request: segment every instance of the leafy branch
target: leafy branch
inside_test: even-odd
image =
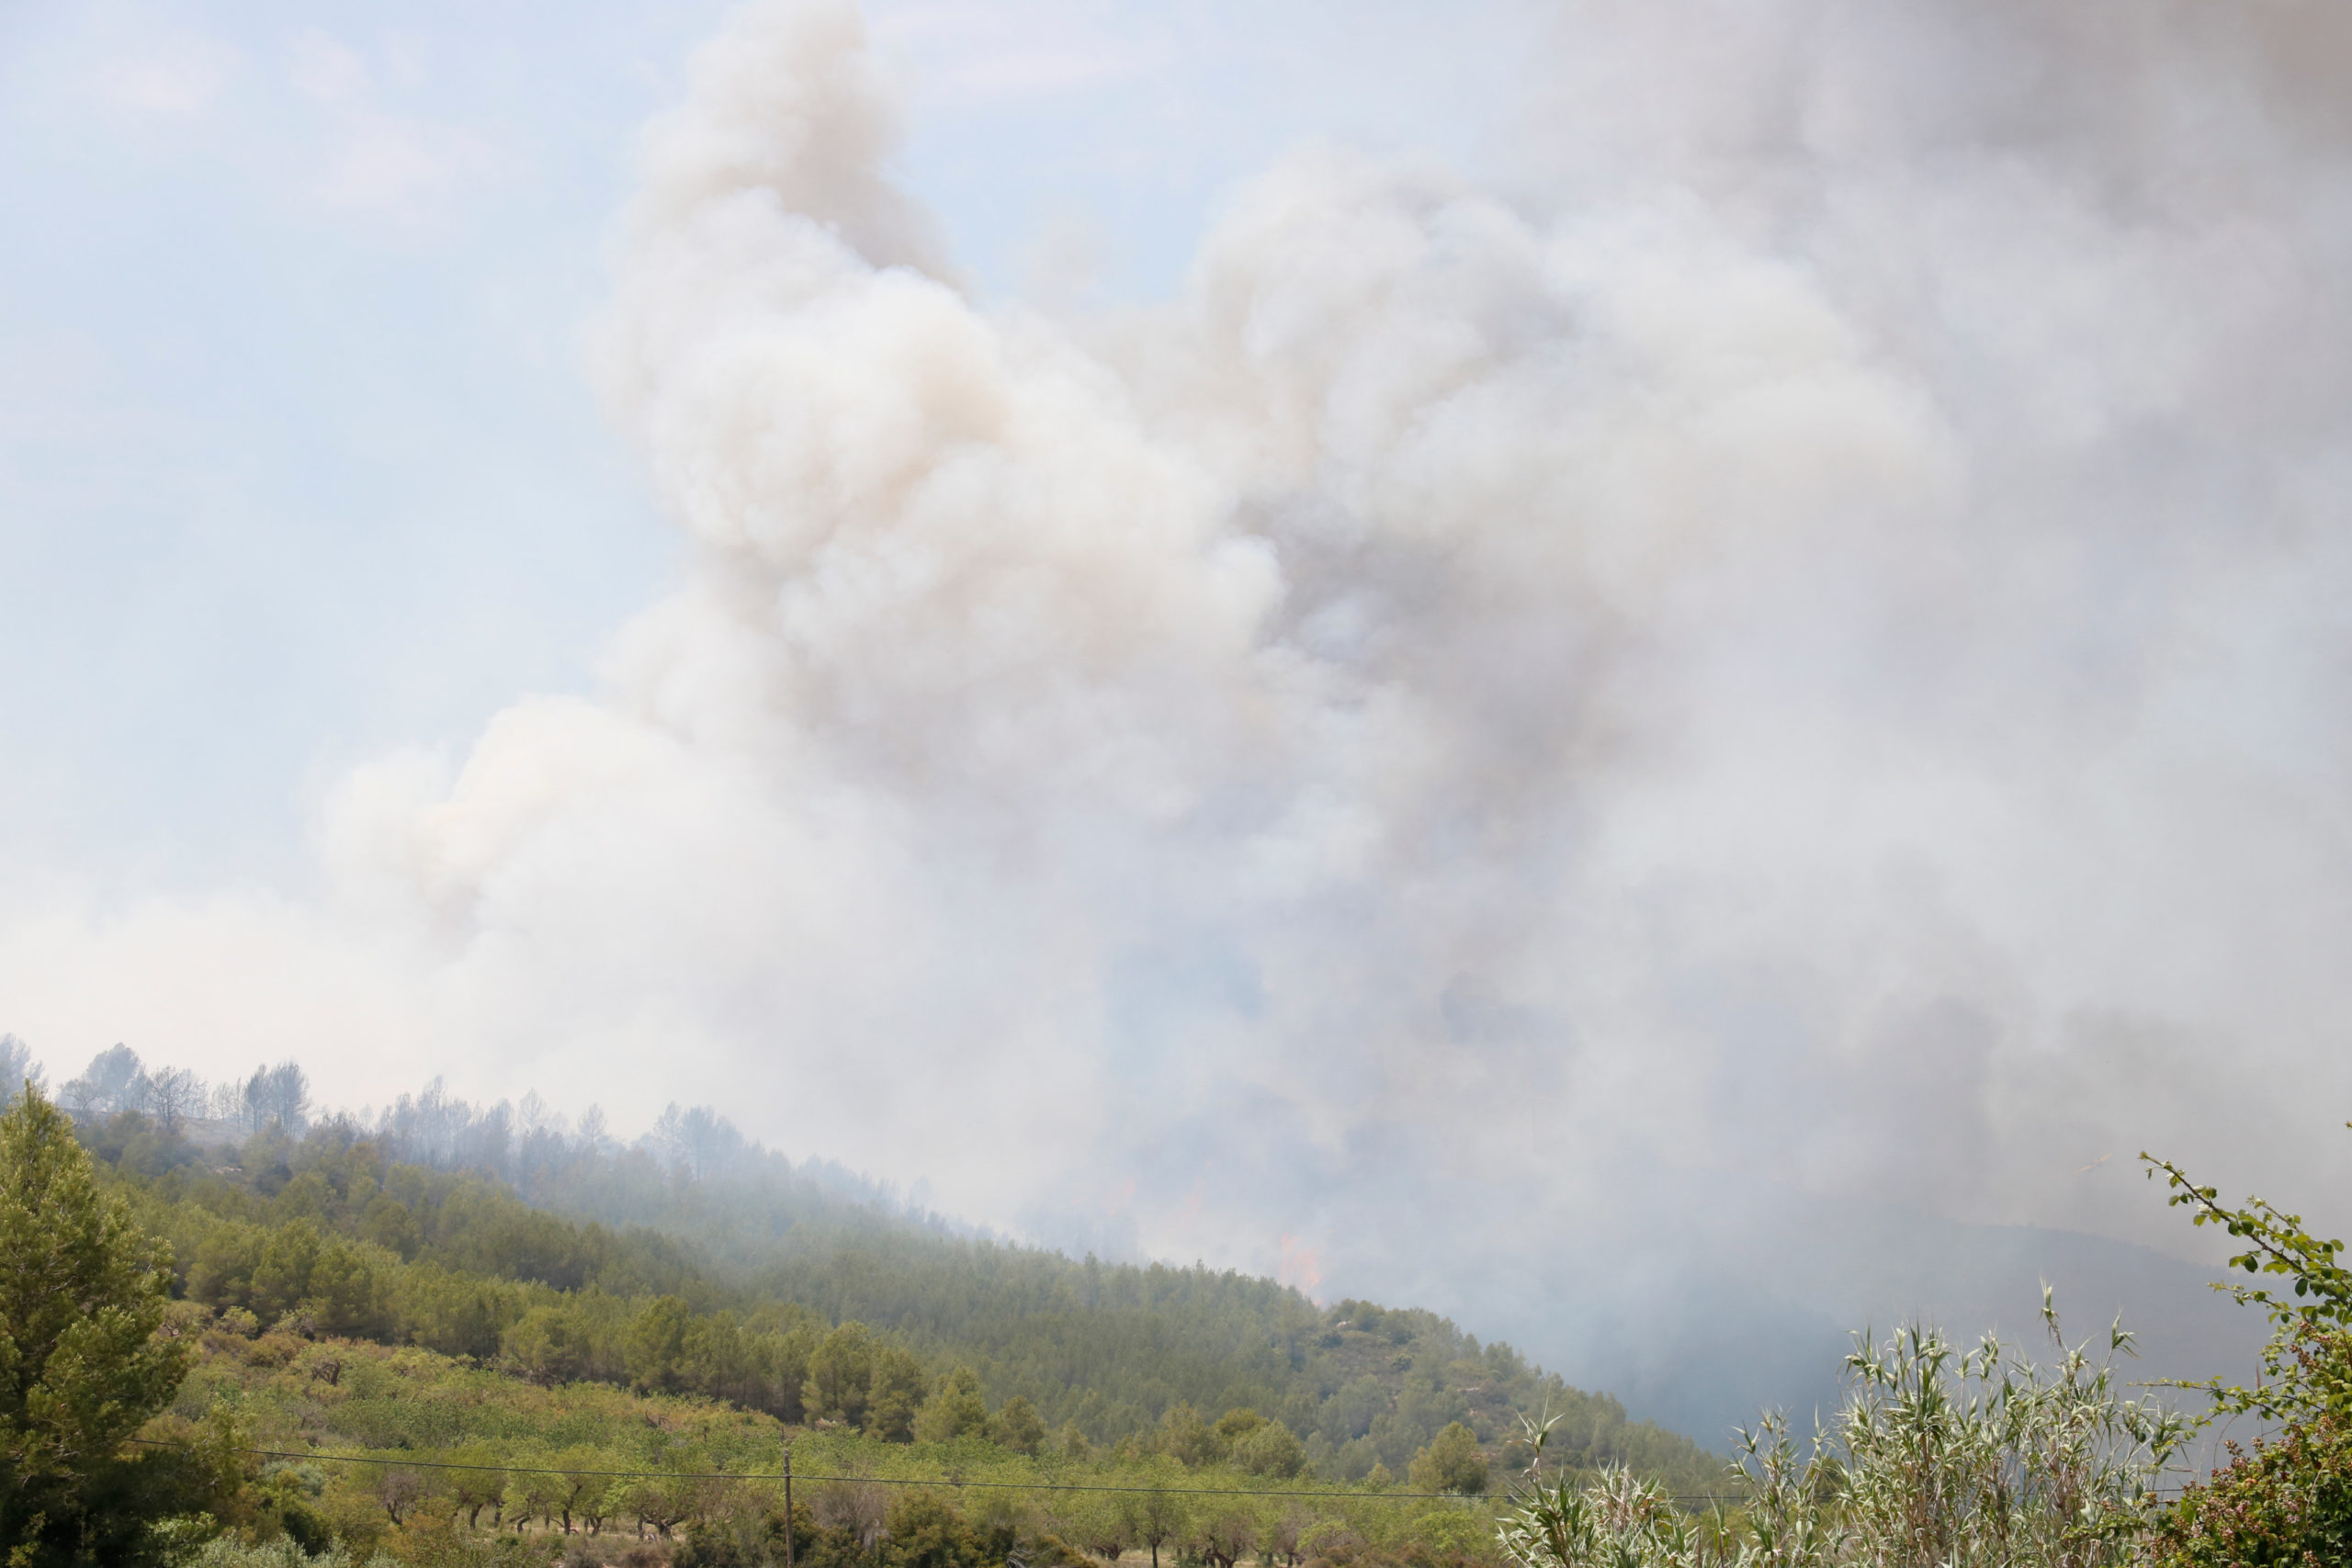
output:
[[[2214,1288],[2268,1314],[2274,1332],[2262,1355],[2263,1380],[2253,1389],[2225,1384],[2218,1378],[2205,1383],[2176,1385],[2200,1389],[2211,1396],[2217,1414],[2250,1414],[2265,1419],[2286,1420],[2322,1414],[2352,1416],[2352,1373],[2345,1350],[2352,1341],[2352,1270],[2340,1262],[2346,1242],[2313,1236],[2301,1215],[2284,1212],[2258,1197],[2249,1197],[2242,1209],[2223,1205],[2215,1188],[2198,1185],[2179,1166],[2143,1151],[2140,1157],[2151,1180],[2161,1171],[2166,1180],[2168,1205],[2191,1209],[2194,1225],[2216,1225],[2246,1245],[2227,1261],[2231,1271],[2291,1281],[2291,1291],[2262,1282],[2215,1281]]]

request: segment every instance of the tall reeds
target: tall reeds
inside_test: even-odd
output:
[[[2126,1561],[2158,1480],[2193,1427],[2150,1397],[2126,1394],[2114,1361],[2130,1351],[2130,1334],[2111,1328],[2103,1355],[2064,1342],[2046,1291],[2042,1314],[2059,1357],[2045,1368],[1990,1337],[1962,1350],[1931,1325],[1907,1325],[1883,1343],[1864,1331],[1846,1361],[1846,1395],[1836,1416],[1802,1446],[1778,1414],[1740,1434],[1729,1502],[1701,1517],[1620,1471],[1585,1481],[1542,1473],[1545,1424],[1528,1424],[1535,1461],[1498,1528],[1501,1548],[1521,1568],[2095,1568]]]

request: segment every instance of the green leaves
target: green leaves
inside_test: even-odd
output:
[[[1703,1542],[1693,1522],[1676,1509],[1671,1500],[1620,1466],[1607,1466],[1595,1482],[1578,1489],[1565,1476],[1548,1489],[1539,1484],[1525,1489],[1498,1527],[1497,1541],[1519,1568],[1697,1568],[1705,1560]],[[1530,1424],[1538,1444],[1545,1432]]]
[[[2170,1205],[2192,1209],[2192,1224],[2219,1225],[2249,1246],[2228,1260],[2233,1270],[2285,1280],[2284,1290],[2217,1280],[2216,1288],[2267,1312],[2274,1330],[2262,1356],[2263,1379],[2254,1389],[2214,1382],[2198,1385],[2212,1399],[2212,1415],[2248,1414],[2284,1424],[2278,1439],[2247,1455],[2231,1444],[2232,1463],[2170,1506],[2159,1519],[2154,1561],[2171,1566],[2341,1562],[2352,1549],[2352,1272],[2339,1263],[2346,1243],[2311,1235],[2302,1218],[2255,1197],[2236,1210],[2220,1203],[2216,1188],[2196,1186],[2176,1164],[2142,1154],[2150,1176],[2165,1175]]]
[[[44,1562],[86,1535],[95,1491],[124,1462],[118,1457],[124,1439],[169,1402],[187,1371],[190,1347],[163,1332],[169,1277],[167,1249],[135,1225],[124,1202],[101,1194],[70,1122],[28,1084],[0,1119],[0,1542],[29,1562]]]
[[[1455,1421],[1445,1427],[1412,1460],[1408,1479],[1415,1490],[1476,1495],[1484,1493],[1488,1480],[1488,1464],[1470,1427]]]
[[[2301,1356],[2299,1347],[2352,1335],[2352,1271],[2337,1261],[2346,1247],[2343,1239],[2318,1239],[2307,1230],[2301,1215],[2282,1212],[2260,1197],[2250,1197],[2242,1209],[2221,1204],[2216,1188],[2196,1185],[2178,1166],[2143,1152],[2140,1156],[2150,1179],[2164,1175],[2169,1206],[2189,1208],[2194,1225],[2216,1225],[2249,1246],[2227,1259],[2233,1272],[2283,1278],[2285,1289],[2218,1281],[2214,1287],[2266,1312],[2273,1324],[2273,1335],[2262,1356],[2262,1382],[2253,1389],[2213,1382],[2194,1385],[2212,1399],[2212,1415],[2251,1414],[2268,1420],[2290,1421],[2352,1406],[2352,1381],[2338,1365],[2339,1358]]]
[[[2335,1563],[2352,1560],[2352,1432],[2342,1420],[2331,1416],[2290,1425],[2277,1438],[2246,1454],[2233,1444],[2230,1464],[2162,1510],[2152,1536],[2150,1562],[2158,1568],[2236,1568],[2242,1564]]]

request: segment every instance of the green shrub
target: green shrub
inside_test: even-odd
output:
[[[2222,1568],[2226,1566],[2352,1562],[2352,1425],[2324,1410],[2291,1422],[2273,1439],[2256,1443],[2251,1454],[2232,1442],[2230,1463],[2156,1514],[2149,1560],[2158,1568]],[[2342,1381],[2352,1349],[2346,1337],[2303,1332],[2289,1367],[2306,1385]]]
[[[2278,1436],[2247,1452],[2233,1442],[2230,1464],[2155,1514],[2150,1561],[2163,1568],[2200,1568],[2219,1564],[2335,1563],[2352,1561],[2352,1274],[2339,1261],[2346,1244],[2312,1236],[2300,1215],[2282,1212],[2256,1196],[2236,1210],[2219,1203],[2216,1189],[2197,1186],[2179,1167],[2143,1154],[2151,1174],[2165,1174],[2171,1205],[2190,1208],[2194,1224],[2220,1227],[2245,1245],[2229,1265],[2256,1280],[2218,1285],[2245,1304],[2260,1306],[2271,1319],[2272,1335],[2263,1352],[2264,1377],[2252,1388],[2205,1383],[2216,1414],[2249,1415],[2283,1424]]]
[[[1914,1325],[1883,1344],[1863,1334],[1847,1360],[1848,1395],[1829,1427],[1802,1453],[1778,1416],[1742,1435],[1742,1458],[1733,1470],[1745,1506],[1714,1528],[1702,1528],[1656,1490],[1614,1467],[1582,1487],[1565,1474],[1546,1487],[1539,1476],[1547,1427],[1530,1423],[1538,1470],[1498,1526],[1498,1541],[1520,1568],[1696,1568],[1732,1562],[1798,1568],[2093,1568],[2123,1562],[2164,1469],[2190,1428],[2151,1399],[2124,1397],[2114,1376],[2113,1357],[2130,1347],[2121,1328],[2111,1329],[2105,1359],[2059,1341],[2060,1359],[2047,1370],[2009,1352],[1989,1336],[1974,1350],[1956,1351],[1937,1329]],[[2058,1323],[2045,1293],[2044,1316],[2054,1340]]]
[[[225,1537],[209,1541],[188,1561],[188,1568],[358,1568],[354,1559],[339,1547],[332,1547],[314,1554],[308,1554],[290,1540],[283,1539],[251,1546]],[[366,1568],[401,1568],[393,1559],[379,1554],[368,1562]]]

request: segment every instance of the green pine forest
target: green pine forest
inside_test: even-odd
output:
[[[432,1090],[369,1120],[307,1121],[299,1068],[265,1069],[243,1088],[248,1113],[107,1054],[50,1102],[13,1039],[0,1035],[0,1070],[24,1086],[0,1114],[0,1561],[22,1568],[1747,1568],[1760,1562],[1815,1568],[2188,1568],[2352,1560],[2352,1280],[2335,1241],[2256,1198],[2233,1208],[2168,1160],[2142,1156],[2173,1203],[2240,1241],[2230,1292],[2273,1322],[2256,1386],[2200,1385],[2205,1417],[2126,1382],[2129,1333],[2070,1342],[2046,1296],[2047,1361],[1990,1337],[1963,1349],[1929,1322],[1855,1338],[1840,1406],[1808,1441],[1767,1412],[1730,1466],[1429,1314],[1350,1300],[1324,1309],[1285,1287],[1225,1271],[1081,1261],[963,1232],[840,1171],[781,1161],[707,1112],[673,1112],[634,1147],[499,1107],[483,1113]],[[2209,1420],[2235,1414],[2270,1428],[2207,1478],[2178,1484],[2187,1440]]]
[[[1274,1558],[1330,1560],[1492,1562],[1492,1506],[1526,1416],[1556,1417],[1546,1461],[1582,1473],[1618,1464],[1676,1494],[1718,1487],[1723,1461],[1430,1313],[1351,1300],[1322,1307],[1290,1288],[1226,1270],[1082,1260],[964,1232],[839,1170],[791,1163],[745,1142],[715,1115],[673,1111],[638,1146],[561,1129],[517,1133],[507,1113],[454,1103],[435,1089],[375,1119],[197,1118],[82,1104],[74,1123],[100,1188],[168,1249],[169,1333],[189,1347],[192,1371],[147,1437],[245,1475],[232,1537],[428,1561],[427,1536],[456,1551],[551,1536],[588,1561],[630,1549],[689,1562],[770,1560],[717,1541],[729,1505],[710,1481],[642,1479],[775,1471],[790,1449],[808,1483],[811,1561],[883,1568],[886,1547],[934,1527],[967,1532],[936,1564],[1143,1555],[1206,1567],[1218,1562],[1216,1509],[1254,1509],[1244,1533]],[[1155,1542],[1148,1498],[1201,1494]],[[889,1482],[983,1478],[1004,1486],[938,1493]],[[1220,1498],[1249,1491],[1322,1493],[1317,1501]],[[1030,1491],[1046,1483],[1144,1488],[1125,1493]],[[633,1475],[563,1483],[565,1471]]]

